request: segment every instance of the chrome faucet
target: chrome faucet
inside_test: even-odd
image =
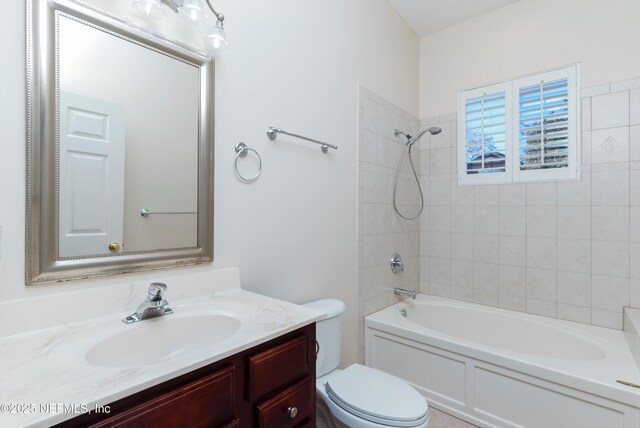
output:
[[[166,285],[162,283],[151,283],[148,290],[148,295],[145,301],[139,305],[135,313],[122,319],[123,322],[127,324],[133,323],[147,319],[161,316],[173,313],[172,309],[168,307],[169,303],[163,296],[163,294],[167,289]]]
[[[395,287],[394,290],[394,294],[398,296],[407,296],[413,298],[411,299],[416,299],[416,292],[415,290],[413,291],[397,287]]]

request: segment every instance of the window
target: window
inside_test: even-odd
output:
[[[571,66],[566,68],[524,77],[510,81],[458,93],[459,116],[458,171],[460,184],[481,184],[568,179],[577,178],[579,136],[578,131],[578,66]]]
[[[473,182],[482,183],[505,182],[507,173],[510,168],[510,161],[507,156],[507,144],[511,128],[511,112],[507,100],[511,98],[511,89],[508,85],[503,83],[468,91],[464,94],[464,102],[460,116],[462,159],[460,171]]]

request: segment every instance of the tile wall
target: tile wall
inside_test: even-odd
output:
[[[392,199],[395,173],[406,142],[404,137],[394,137],[395,128],[413,134],[418,130],[419,120],[415,117],[361,86],[359,90],[359,136],[358,157],[359,179],[359,232],[358,236],[359,266],[358,284],[359,300],[359,361],[363,360],[363,317],[399,301],[392,291],[395,286],[411,289],[419,289],[420,253],[420,220],[408,221],[399,217],[393,210]],[[408,218],[417,214],[419,207],[419,194],[406,157],[402,165],[397,199],[399,208]],[[390,260],[394,252],[399,252],[405,264],[405,273],[393,274],[390,269]],[[412,149],[416,172],[420,172],[420,151],[417,145]]]
[[[420,289],[425,293],[606,327],[622,329],[622,306],[640,307],[640,79],[582,89],[581,178],[575,181],[475,186],[457,185],[456,164],[457,115],[453,114],[421,120],[421,126],[441,126],[443,132],[424,141],[421,146],[421,178],[429,206],[420,221]]]

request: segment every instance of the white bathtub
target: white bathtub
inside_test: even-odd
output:
[[[365,364],[393,374],[408,381],[426,397],[432,406],[480,426],[495,427],[588,428],[640,428],[640,389],[618,384],[617,379],[640,385],[640,372],[630,352],[623,332],[424,295],[419,295],[417,300],[407,300],[365,317]]]

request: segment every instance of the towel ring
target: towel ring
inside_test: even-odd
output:
[[[239,179],[244,182],[249,183],[253,182],[257,180],[261,173],[262,167],[262,160],[258,152],[254,149],[250,148],[243,142],[236,143],[235,150],[236,153],[234,165],[235,171]],[[242,176],[238,169],[238,159],[246,157],[249,151],[254,152],[258,159],[259,163],[258,171],[254,177],[248,178]]]

